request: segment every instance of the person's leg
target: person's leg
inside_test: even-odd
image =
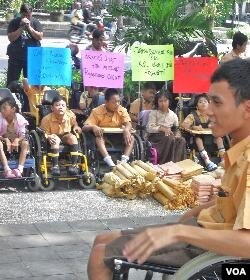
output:
[[[49,154],[52,160],[52,167],[51,169],[52,175],[57,176],[61,175],[60,174],[59,163],[58,164],[59,152],[59,147],[61,140],[58,136],[54,135],[56,142],[55,140],[55,144],[51,145],[50,150],[52,151]]]
[[[135,139],[134,141],[134,136],[132,135],[131,139],[131,143],[129,145],[125,145],[124,152],[124,153],[121,158],[122,163],[123,162],[127,162],[129,159],[129,157],[133,149],[134,143]]]
[[[173,162],[178,162],[184,159],[185,155],[186,142],[184,138],[182,137],[175,137],[174,139],[174,143],[172,148],[173,152]]]
[[[110,167],[114,167],[115,165],[111,157],[108,153],[105,145],[105,139],[102,137],[96,137],[96,143],[98,150],[101,154],[102,155],[104,160]]]
[[[2,163],[4,171],[4,174],[5,178],[14,178],[15,176],[12,172],[12,171],[9,166],[8,163],[6,156],[4,152],[3,144],[0,140],[0,162]]]
[[[78,22],[77,24],[80,28],[81,26],[81,36],[85,36],[84,35],[86,29],[86,25],[87,27],[86,23],[82,22]]]
[[[101,234],[96,237],[89,257],[88,266],[87,268],[89,280],[102,280],[111,279],[112,274],[109,268],[105,265],[104,261],[106,245],[112,241],[116,239],[121,236],[121,232],[108,232],[110,233],[105,233]]]
[[[209,171],[211,171],[217,168],[217,165],[211,161],[206,150],[205,150],[203,142],[203,139],[199,137],[195,137],[195,142],[197,146],[198,150],[198,151],[201,157],[204,161],[207,169]]]
[[[78,171],[77,163],[78,159],[78,141],[76,136],[71,133],[67,133],[62,139],[62,142],[65,144],[69,145],[69,147],[71,159],[72,166],[69,167],[68,171],[70,174],[71,175],[77,175]]]
[[[14,173],[16,177],[22,177],[23,170],[25,161],[26,159],[27,154],[29,145],[27,140],[22,140],[20,144],[20,152],[19,159],[18,168],[13,170],[13,174]]]
[[[6,86],[8,87],[9,83],[13,81],[19,80],[20,76],[23,66],[22,61],[17,59],[9,58],[8,63],[7,75],[7,79]]]

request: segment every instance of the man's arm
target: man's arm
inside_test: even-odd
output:
[[[12,42],[16,41],[21,35],[24,29],[24,26],[20,26],[18,29],[12,32],[8,32],[7,36],[8,36],[9,41]]]
[[[38,31],[33,28],[30,24],[30,22],[27,26],[27,30],[31,35],[34,39],[39,41],[42,40],[43,36],[43,32]]]
[[[156,228],[149,228],[139,234],[125,245],[123,252],[124,256],[130,261],[138,260],[138,263],[144,263],[153,252],[162,248],[180,242],[185,242],[194,246],[217,253],[222,255],[237,256],[237,257],[250,258],[250,230],[216,230],[186,225],[179,224],[175,225]]]

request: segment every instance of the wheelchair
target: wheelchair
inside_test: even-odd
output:
[[[41,179],[41,189],[45,191],[53,190],[55,186],[55,181],[77,181],[77,182],[81,188],[86,189],[94,188],[96,183],[94,174],[90,173],[89,170],[84,137],[83,134],[77,135],[78,141],[78,150],[77,154],[78,158],[77,166],[79,171],[77,175],[68,175],[67,170],[70,165],[71,165],[69,151],[69,147],[66,145],[60,145],[59,150],[59,164],[61,171],[62,175],[60,177],[52,175],[50,171],[52,164],[51,164],[49,148],[45,132],[41,128],[36,128],[36,130],[31,130],[30,135],[33,140],[33,151],[36,155],[37,174]],[[56,91],[47,91],[43,97],[42,104],[39,108],[39,114],[40,118],[41,118],[51,112],[51,107],[52,101],[57,94],[60,94]]]
[[[161,273],[162,277],[162,280],[222,280],[222,264],[235,265],[239,265],[246,264],[250,265],[250,259],[243,259],[238,257],[217,255],[217,254],[210,252],[206,252],[189,261],[181,267],[175,267],[159,265],[151,263],[138,264],[136,263],[130,263],[124,260],[117,258],[114,259],[113,274],[113,280],[129,280],[129,271],[132,267],[134,269],[146,271],[145,280],[149,280],[153,279],[154,273]]]
[[[84,137],[87,149],[88,160],[90,164],[91,171],[95,174],[96,178],[100,181],[103,175],[103,171],[109,173],[110,169],[103,161],[103,159],[96,146],[95,141],[95,136],[91,133],[87,133]],[[130,157],[130,161],[139,160],[145,160],[144,153],[144,145],[142,140],[140,136],[133,132],[134,140],[134,145]],[[108,143],[106,147],[108,152],[114,160],[119,160],[123,152],[122,144],[118,147]],[[120,128],[103,128],[104,133],[108,138],[113,137],[118,134],[121,138],[123,130]]]
[[[6,183],[8,182],[16,184],[18,182],[23,182],[26,187],[31,191],[37,191],[40,189],[41,185],[40,179],[36,171],[36,168],[35,153],[33,153],[33,142],[28,131],[27,130],[26,137],[27,141],[28,139],[29,145],[29,152],[26,157],[26,159],[24,165],[23,176],[19,178],[3,178],[2,173],[3,175],[3,167],[1,163],[0,164],[0,183]],[[11,169],[14,169],[18,167],[19,155],[19,154],[20,153],[16,152],[9,155],[7,155],[8,164]],[[1,88],[0,91],[0,101],[7,97],[9,97],[13,98],[12,94],[8,88]]]

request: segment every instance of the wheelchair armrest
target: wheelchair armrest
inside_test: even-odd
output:
[[[45,130],[41,129],[43,128],[37,127],[36,126],[36,131],[40,137],[41,136],[47,138],[47,134],[46,134]]]

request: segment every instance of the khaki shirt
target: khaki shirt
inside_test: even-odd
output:
[[[140,98],[139,98],[135,100],[131,103],[129,112],[131,115],[138,116],[138,115],[140,111],[140,100],[141,102]],[[141,111],[146,110],[152,110],[153,108],[153,103],[151,102],[152,103],[146,102],[144,99],[142,102],[142,106]]]
[[[188,126],[189,124],[190,129],[195,123],[195,119],[193,114],[189,114],[184,120],[183,123],[187,124]],[[209,119],[209,117],[208,116],[203,114],[203,116],[197,109],[196,112],[202,124],[203,123],[207,123]]]
[[[130,117],[125,107],[119,106],[118,110],[111,114],[106,110],[106,108],[105,104],[103,104],[93,109],[90,115],[86,121],[85,120],[85,124],[92,125],[96,125],[100,127],[121,127],[127,123],[131,121]]]
[[[42,119],[40,127],[49,135],[54,134],[59,135],[59,136],[64,134],[67,133],[71,132],[73,126],[77,125],[76,118],[75,114],[72,111],[68,110],[67,110],[64,115],[62,120],[58,120],[53,112],[49,114]]]
[[[158,133],[159,131],[160,126],[168,127],[170,128],[174,126],[178,127],[178,118],[176,114],[171,110],[169,108],[168,112],[162,112],[159,110],[152,110],[149,115],[149,118],[147,126],[147,132],[150,133]]]
[[[224,191],[228,192],[228,196],[224,197],[216,197],[216,201],[215,205],[201,211],[198,217],[198,223],[206,228],[215,229],[231,229],[235,230],[242,229],[250,229],[250,136],[249,136],[236,144],[227,151],[225,155],[225,174],[222,181],[222,187]]]

